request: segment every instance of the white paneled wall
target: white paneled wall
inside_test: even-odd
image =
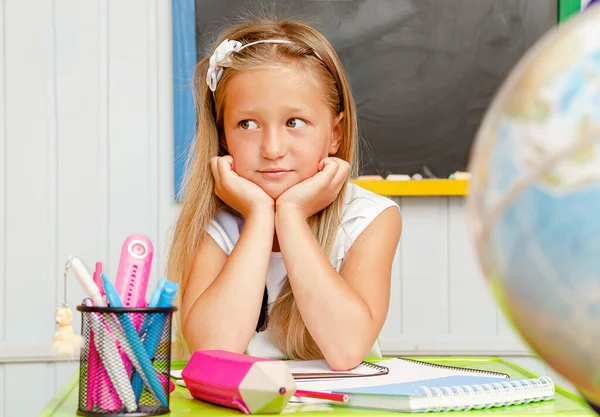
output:
[[[382,337],[382,347],[391,353],[447,354],[451,353],[470,354],[493,354],[528,355],[528,350],[520,341],[497,308],[477,263],[468,232],[464,197],[406,197],[398,200],[404,218],[403,234],[394,271],[391,308]]]
[[[179,210],[173,199],[173,151],[172,80],[170,2],[165,0],[92,1],[62,0],[1,0],[0,5],[0,344],[6,347],[0,350],[0,417],[37,414],[76,368],[77,363],[57,363],[9,346],[49,346],[54,328],[54,309],[63,299],[62,267],[69,253],[81,256],[91,269],[95,261],[102,260],[109,275],[115,273],[122,241],[131,233],[144,233],[154,241],[156,253],[152,279],[154,283],[164,269],[169,230]],[[531,356],[498,312],[478,268],[467,232],[463,198],[405,198],[400,201],[404,218],[404,232],[393,273],[392,303],[381,341],[386,354],[445,355],[451,354],[507,356],[538,373],[550,372],[545,365]],[[74,308],[85,294],[73,279],[68,284],[68,304]],[[24,363],[10,363],[18,352]],[[36,395],[32,396],[31,382],[36,380]]]

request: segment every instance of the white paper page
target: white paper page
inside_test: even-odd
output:
[[[335,373],[325,360],[288,360],[284,362],[287,364],[288,368],[292,374],[304,374]],[[362,364],[351,370],[339,371],[339,373],[347,374],[368,375],[374,374],[378,371]]]
[[[310,412],[314,412],[333,411],[333,408],[327,403],[299,403],[289,402],[282,412],[283,414],[287,413]]]
[[[345,378],[331,378],[306,381],[296,380],[297,389],[319,391],[329,391],[337,389],[355,388],[409,382],[424,380],[448,376],[463,375],[478,375],[479,373],[466,370],[437,368],[399,359],[384,360],[376,363],[388,367],[389,373],[385,375]],[[495,375],[479,374],[492,377]],[[506,378],[503,376],[497,376],[501,379]]]

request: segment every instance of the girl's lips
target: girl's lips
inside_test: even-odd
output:
[[[258,172],[265,178],[270,179],[276,179],[281,178],[285,176],[291,172],[291,170],[263,170]]]

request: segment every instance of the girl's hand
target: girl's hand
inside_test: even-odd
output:
[[[349,163],[341,159],[332,157],[327,157],[320,162],[318,167],[319,171],[313,176],[299,183],[285,191],[276,201],[276,210],[290,210],[298,212],[304,220],[322,210],[334,201],[338,195],[343,185],[347,180],[350,169]]]
[[[211,168],[215,182],[215,193],[223,202],[240,213],[246,218],[252,213],[263,210],[273,213],[274,209],[274,201],[264,190],[254,183],[238,175],[233,169],[233,158],[229,155],[221,157],[211,157]]]

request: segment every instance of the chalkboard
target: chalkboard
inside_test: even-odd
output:
[[[349,76],[357,106],[362,147],[361,174],[422,173],[427,176],[446,177],[457,170],[465,170],[473,137],[492,98],[514,65],[540,37],[557,24],[557,0],[318,0],[272,0],[267,3],[253,0],[196,0],[196,45],[198,56],[209,55],[217,35],[225,25],[246,14],[263,10],[283,18],[290,17],[304,21],[322,32],[334,46]]]

